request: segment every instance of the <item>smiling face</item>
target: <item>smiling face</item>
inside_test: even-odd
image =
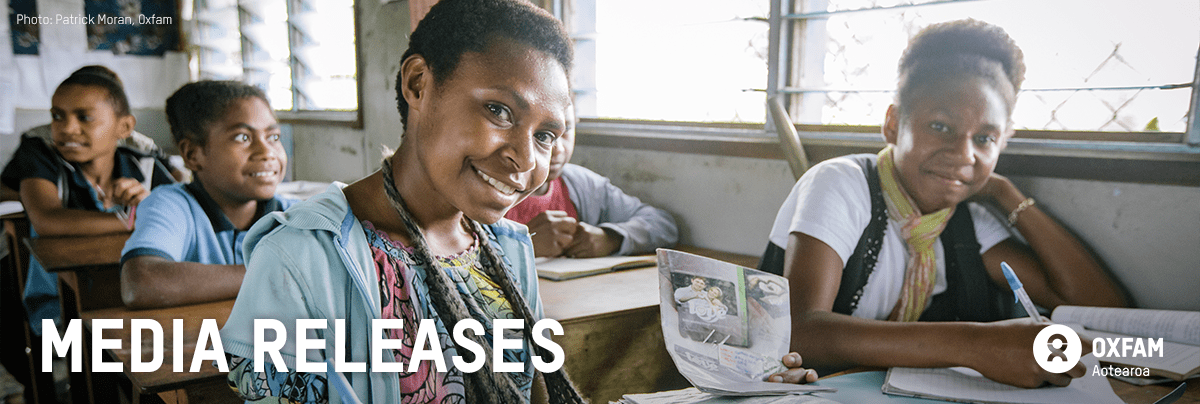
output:
[[[185,140],[179,145],[189,166],[206,190],[219,204],[238,203],[268,199],[274,196],[276,186],[282,181],[287,163],[287,157],[280,139],[280,128],[272,111],[266,102],[256,97],[237,99],[231,103],[222,117],[209,125],[206,145],[200,146]]]
[[[422,192],[420,203],[436,211],[452,213],[460,211],[470,218],[485,223],[495,223],[512,206],[529,194],[546,180],[552,150],[567,126],[567,108],[570,102],[568,80],[562,65],[549,55],[517,42],[501,38],[492,41],[485,53],[464,52],[456,69],[443,82],[437,83],[420,55],[411,57],[403,63],[404,96],[409,104],[408,131],[401,147],[397,180],[403,196],[407,184],[418,187],[414,192]]]
[[[999,156],[1013,132],[1009,120],[1009,109],[1002,94],[984,79],[972,77],[950,78],[917,90],[907,105],[889,108],[884,130],[885,140],[894,146],[894,159],[900,181],[907,192],[916,202],[921,212],[926,214],[961,203],[980,190],[993,172]]]
[[[58,87],[52,98],[51,118],[51,129],[54,146],[67,161],[84,164],[105,156],[109,157],[113,156],[119,140],[129,136],[133,128],[135,120],[132,115],[117,116],[106,89],[98,86],[84,85],[66,85]]]

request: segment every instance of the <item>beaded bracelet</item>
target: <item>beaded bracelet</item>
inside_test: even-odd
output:
[[[1030,207],[1036,204],[1036,202],[1033,197],[1029,197],[1022,201],[1008,216],[1008,220],[1011,226],[1015,226],[1018,220],[1019,214]]]

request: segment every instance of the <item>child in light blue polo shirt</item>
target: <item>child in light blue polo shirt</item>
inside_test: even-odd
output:
[[[121,289],[125,305],[137,308],[166,307],[232,298],[236,296],[245,272],[241,247],[245,232],[256,221],[268,213],[284,210],[296,201],[277,197],[274,191],[284,176],[287,158],[280,140],[280,128],[264,94],[257,88],[234,81],[201,81],[183,86],[167,100],[166,110],[172,133],[188,168],[192,170],[195,180],[188,184],[178,184],[157,189],[139,205],[135,230],[122,251]]]

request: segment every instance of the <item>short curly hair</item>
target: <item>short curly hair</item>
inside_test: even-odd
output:
[[[965,19],[936,24],[926,27],[911,39],[900,60],[897,101],[902,106],[916,93],[915,89],[952,77],[982,77],[1003,94],[1011,114],[1025,74],[1025,67],[1022,51],[1001,27],[972,19]]]
[[[69,85],[100,87],[108,93],[108,101],[112,106],[116,116],[121,117],[131,115],[130,105],[126,94],[123,88],[123,82],[115,72],[103,65],[88,65],[80,68],[74,72],[57,87],[62,88]]]
[[[426,60],[437,84],[443,83],[456,69],[463,53],[468,52],[484,52],[492,40],[498,37],[507,38],[532,47],[553,57],[569,76],[573,60],[572,42],[561,23],[546,11],[524,0],[443,0],[435,4],[417,26],[410,38],[408,48],[401,59],[401,64],[411,56],[420,55]],[[408,104],[403,96],[401,71],[396,80],[397,105],[404,125],[407,128]]]
[[[173,138],[177,145],[185,138],[203,147],[207,143],[210,126],[223,116],[235,101],[247,98],[259,98],[270,107],[269,101],[262,89],[237,81],[224,81],[204,80],[186,84],[174,92],[166,101],[166,113]]]

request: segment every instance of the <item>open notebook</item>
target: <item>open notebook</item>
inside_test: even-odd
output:
[[[1151,375],[1182,381],[1200,373],[1200,312],[1070,306],[1060,306],[1052,313],[1052,320],[1058,323],[1083,325],[1087,329],[1081,335],[1093,338],[1103,338],[1108,341],[1126,337],[1162,338],[1162,351],[1155,355],[1130,355],[1123,357],[1104,356],[1100,361],[1123,367],[1149,367]]]
[[[1026,389],[997,383],[968,368],[893,368],[889,370],[883,386],[883,392],[895,395],[960,402],[985,403],[1026,403],[1047,404],[1070,403],[1119,404],[1123,402],[1115,393],[1107,379],[1103,376],[1092,374],[1091,369],[1098,365],[1098,360],[1090,354],[1079,359],[1089,370],[1084,377],[1076,379],[1067,387],[1046,387],[1034,389]]]
[[[539,258],[535,261],[538,277],[559,281],[621,270],[655,266],[655,256],[647,255],[645,256],[628,256],[589,258],[583,259],[561,257],[557,258]]]

